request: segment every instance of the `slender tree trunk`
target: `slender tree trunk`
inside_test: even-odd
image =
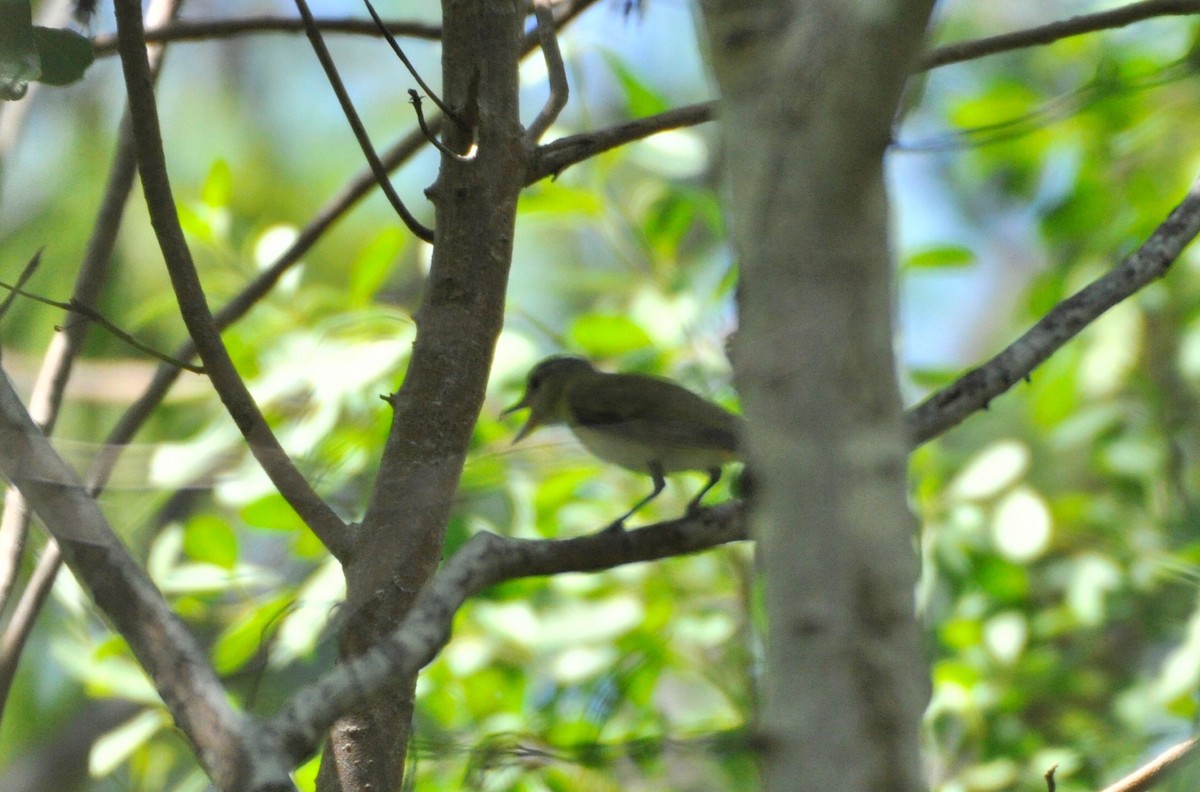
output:
[[[443,7],[443,98],[462,119],[465,129],[446,122],[446,142],[452,151],[464,152],[477,140],[479,153],[467,163],[445,158],[430,197],[436,208],[436,236],[430,272],[416,321],[418,333],[403,385],[390,400],[395,415],[370,506],[355,542],[355,555],[347,565],[346,625],[341,639],[342,656],[354,656],[376,644],[407,612],[441,559],[444,533],[472,430],[483,401],[494,348],[502,324],[518,194],[523,182],[524,154],[517,100],[517,69],[523,18],[515,0],[445,0]],[[318,785],[323,790],[390,792],[400,788],[411,725],[415,678],[402,680],[373,698],[366,707],[339,720],[332,730]]]
[[[756,501],[752,520],[765,576],[769,635],[760,734],[763,775],[767,790],[911,791],[925,788],[918,750],[918,731],[929,685],[912,604],[918,569],[905,489],[906,445],[893,359],[891,266],[882,159],[905,76],[921,41],[931,2],[893,0],[705,0],[703,8],[714,70],[721,90],[720,116],[730,232],[740,261],[740,325],[732,359],[750,430]]]

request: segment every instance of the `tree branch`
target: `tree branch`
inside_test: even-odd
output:
[[[322,679],[298,692],[269,723],[295,763],[313,753],[327,728],[343,712],[355,707],[394,679],[408,677],[430,662],[449,640],[454,616],[465,601],[487,588],[503,581],[573,572],[593,572],[628,564],[693,553],[748,538],[743,503],[732,502],[705,509],[692,516],[624,532],[605,532],[567,540],[520,540],[484,532],[474,536],[450,559],[427,586],[400,625],[371,650],[325,675]]]
[[[168,177],[142,33],[142,19],[138,0],[117,0],[116,6],[121,56],[134,131],[138,164],[147,205],[184,321],[214,386],[250,449],[278,490],[335,556],[348,550],[346,526],[304,479],[274,436],[229,357],[213,319],[175,211],[175,204]]]
[[[987,407],[990,401],[1030,375],[1036,367],[1103,313],[1157,278],[1162,277],[1200,230],[1200,179],[1198,175],[1182,201],[1139,248],[1106,274],[1057,305],[1020,338],[985,364],[969,372],[907,412],[908,435],[913,446],[921,445],[959,423],[972,413]]]
[[[1197,739],[1189,739],[1169,748],[1153,760],[1114,784],[1105,788],[1102,792],[1144,792],[1162,780],[1167,773],[1177,768],[1184,760],[1189,759],[1197,744]]]
[[[415,67],[403,51],[395,39],[387,29],[385,24],[369,0],[363,0],[373,21],[394,52],[419,86],[441,111],[463,129],[462,122],[445,104],[436,93],[425,82]]]
[[[538,147],[532,157],[526,176],[527,185],[549,176],[556,176],[568,167],[610,149],[671,129],[697,125],[716,119],[717,102],[703,102],[674,109],[607,128],[560,138]]]
[[[0,288],[38,303],[61,309],[69,315],[73,314],[100,325],[125,344],[169,365],[198,374],[205,373],[203,368],[165,354],[140,341],[105,317],[98,311],[74,297],[66,302],[50,299],[25,290],[18,284],[9,284],[0,280]],[[67,321],[59,330],[70,327],[71,323]]]
[[[236,19],[208,20],[182,20],[159,26],[147,26],[145,33],[146,41],[163,43],[175,41],[184,42],[204,41],[267,33],[303,34],[305,27],[302,19],[260,16]],[[373,22],[355,18],[321,18],[316,20],[317,27],[324,32],[379,37],[380,31]],[[415,22],[394,20],[383,23],[391,34],[434,41],[441,39],[441,26]],[[99,57],[115,54],[117,50],[117,36],[111,33],[95,36],[92,41],[94,54]]]
[[[550,93],[544,106],[527,130],[526,139],[530,146],[534,146],[557,118],[567,103],[569,95],[569,86],[561,53],[558,44],[552,8],[548,0],[533,0],[533,9],[536,19],[536,30],[547,70]]]
[[[434,236],[433,231],[422,224],[412,215],[392,186],[387,172],[374,149],[364,125],[359,117],[319,31],[315,25],[315,21],[305,0],[294,0],[304,22],[307,35],[348,122],[372,171],[375,175],[381,189],[404,224],[417,238],[432,243]]]
[[[104,192],[73,287],[72,301],[80,304],[100,294],[110,271],[112,254],[136,172],[136,161],[131,123],[126,112],[119,125],[116,147]],[[29,414],[36,424],[49,435],[54,429],[74,362],[82,349],[90,327],[87,320],[76,321],[68,314],[47,349],[29,400]],[[49,592],[61,563],[61,555],[52,537],[0,638],[0,714],[4,708],[21,654],[36,617]],[[15,583],[28,532],[30,515],[22,495],[15,488],[6,493],[0,521],[0,613],[5,612]],[[180,0],[153,0],[145,11],[148,24],[161,24],[173,18],[180,7]],[[148,45],[147,53],[153,80],[160,73],[164,49],[163,45]],[[24,288],[26,277],[23,273],[16,286]],[[8,300],[17,294],[11,291]]]
[[[1145,0],[1122,7],[1074,17],[1023,30],[937,47],[925,53],[918,61],[915,71],[924,71],[948,64],[961,62],[993,54],[1034,46],[1047,44],[1069,37],[1107,29],[1117,28],[1156,17],[1193,14],[1200,13],[1200,0]]]
[[[68,564],[125,640],[149,675],[176,721],[195,746],[205,767],[221,789],[262,789],[264,784],[287,782],[287,771],[278,752],[267,741],[268,735],[252,726],[229,706],[226,693],[203,652],[144,571],[130,557],[112,531],[96,503],[29,416],[7,377],[0,371],[0,449],[0,475],[14,484],[53,534]]]

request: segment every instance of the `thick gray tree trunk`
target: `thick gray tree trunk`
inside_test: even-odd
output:
[[[728,226],[740,261],[740,327],[732,354],[738,385],[750,426],[751,463],[756,474],[753,522],[766,582],[769,637],[760,733],[763,774],[767,790],[910,791],[924,788],[917,737],[929,685],[912,603],[918,567],[905,489],[906,444],[893,355],[891,266],[882,159],[909,64],[919,48],[931,5],[927,0],[703,0],[712,64],[721,92],[720,113]]]

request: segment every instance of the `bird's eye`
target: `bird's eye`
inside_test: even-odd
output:
[[[528,385],[531,390],[535,390],[539,387],[541,380],[541,376],[530,376]]]

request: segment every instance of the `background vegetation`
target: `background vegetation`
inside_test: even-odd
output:
[[[1111,311],[1011,393],[911,458],[912,502],[921,522],[922,606],[934,681],[925,737],[935,790],[1037,789],[1057,762],[1059,790],[1094,789],[1194,731],[1200,682],[1199,515],[1200,261],[1189,253],[1169,276]],[[914,401],[995,350],[1140,243],[1178,201],[1200,165],[1197,23],[1180,15],[937,68],[916,79],[888,161],[901,245],[899,317],[906,393]],[[458,615],[453,643],[420,677],[412,778],[415,790],[755,789],[743,731],[751,721],[760,651],[750,546],[734,547],[596,574],[512,582],[490,589]],[[644,480],[594,464],[563,434],[509,448],[515,425],[497,418],[534,360],[565,348],[612,368],[665,374],[732,406],[723,344],[733,329],[733,267],[713,191],[711,130],[700,126],[672,131],[591,159],[529,189],[522,198],[506,327],[449,535],[447,554],[478,530],[530,537],[589,533],[643,493]],[[248,710],[271,713],[287,688],[328,668],[336,648],[327,631],[343,589],[338,570],[242,451],[237,432],[211,393],[186,378],[137,439],[101,504],[181,616],[207,639],[214,663]],[[179,207],[212,304],[226,301],[361,167],[361,157],[303,40],[275,34],[171,45],[159,93]],[[402,229],[377,194],[339,221],[268,298],[223,337],[289,451],[346,519],[359,519],[389,419],[380,399],[403,377],[428,248]],[[208,782],[131,657],[64,571],[25,651],[0,729],[0,789],[203,790]],[[32,253],[45,248],[29,290],[66,300],[94,218],[121,108],[118,64],[102,56],[81,83],[33,94],[19,138],[0,153],[0,279],[12,283]],[[687,5],[659,0],[639,8],[597,3],[563,39],[573,99],[551,138],[709,98]],[[122,230],[111,283],[94,305],[144,342],[171,351],[185,336],[148,224],[136,200]],[[84,464],[155,364],[105,333],[93,332],[58,425],[61,449]],[[331,47],[374,136],[386,142],[412,127],[406,77],[377,38],[337,37]],[[933,43],[975,38],[1095,9],[1091,3],[962,3],[941,7]],[[62,312],[19,298],[0,325],[4,367],[26,389]],[[437,160],[426,152],[394,177],[411,203],[433,179]],[[295,13],[289,5],[222,7],[196,2],[184,17]],[[643,519],[677,515],[698,480],[675,484]],[[530,108],[544,97],[544,69],[531,59],[522,75]],[[436,45],[402,40],[423,74],[437,74]],[[379,9],[436,20],[436,3]],[[318,15],[360,15],[358,6],[327,3]],[[112,30],[111,11],[103,8],[93,30]]]

